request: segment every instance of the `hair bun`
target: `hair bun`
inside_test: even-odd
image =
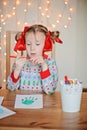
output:
[[[52,40],[54,40],[59,37],[59,31],[54,31],[50,32]]]
[[[22,33],[23,32],[18,32],[15,36],[15,39],[17,42],[20,37]]]

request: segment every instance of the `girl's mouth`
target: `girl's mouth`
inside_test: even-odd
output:
[[[35,56],[37,54],[35,53],[30,53],[31,56]]]

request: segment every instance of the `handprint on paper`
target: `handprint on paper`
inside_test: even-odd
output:
[[[0,108],[0,114],[3,114],[4,111],[3,108]]]
[[[22,103],[26,105],[30,105],[34,103],[34,102],[38,99],[33,97],[29,96],[31,97],[24,97],[26,98],[22,99]]]

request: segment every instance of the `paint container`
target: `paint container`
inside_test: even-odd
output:
[[[82,83],[81,85],[78,81],[76,84],[65,84],[65,82],[63,81],[60,82],[61,86],[61,95],[62,109],[64,112],[79,112],[80,110],[81,103],[82,89]]]

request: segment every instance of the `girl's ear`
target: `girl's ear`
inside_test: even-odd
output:
[[[22,32],[18,32],[15,37],[15,40],[18,41],[18,40],[21,36]]]

